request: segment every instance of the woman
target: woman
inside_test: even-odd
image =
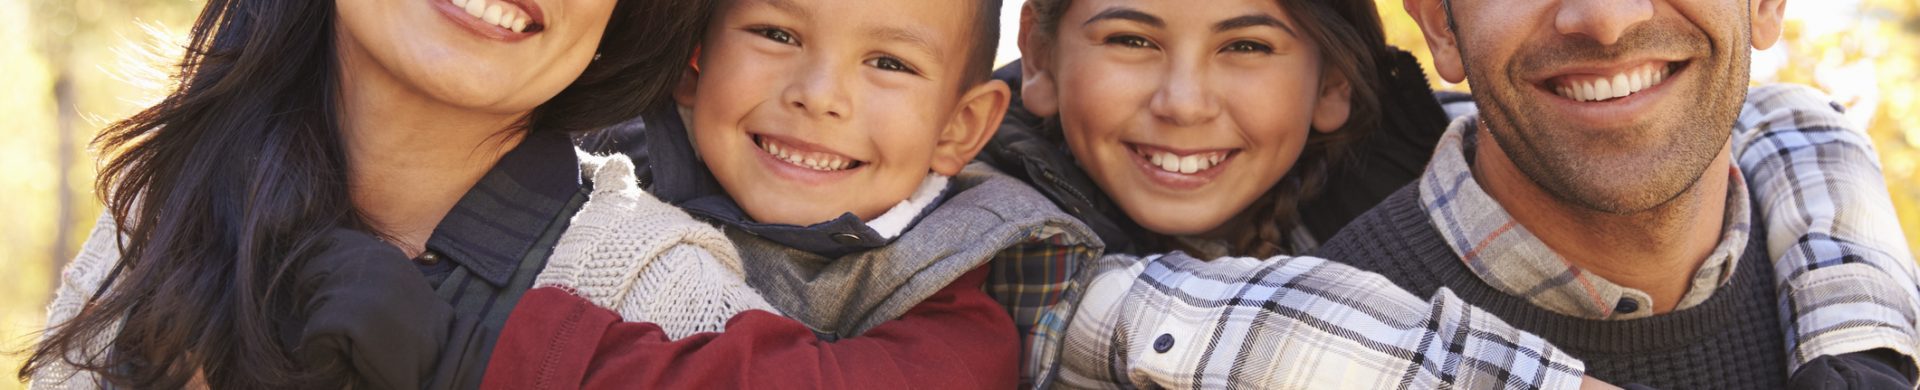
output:
[[[259,388],[367,386],[453,388],[476,387],[496,332],[578,204],[582,186],[566,132],[599,128],[637,115],[640,109],[663,97],[691,50],[690,45],[601,45],[605,42],[692,42],[709,3],[638,0],[486,0],[422,1],[212,0],[194,25],[175,89],[162,102],[106,129],[96,140],[105,162],[95,185],[109,209],[64,280],[50,309],[50,328],[21,373],[39,387],[89,386]]]

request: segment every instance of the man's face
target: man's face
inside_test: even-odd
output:
[[[1562,200],[1606,213],[1635,213],[1667,203],[1692,186],[1725,146],[1744,98],[1749,76],[1750,23],[1748,2],[1727,0],[1648,0],[1626,1],[1580,0],[1453,0],[1451,5],[1459,54],[1487,130],[1517,168],[1549,193]]]

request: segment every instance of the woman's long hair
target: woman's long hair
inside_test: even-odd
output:
[[[1290,238],[1299,220],[1298,206],[1301,201],[1316,195],[1327,178],[1329,168],[1349,157],[1357,141],[1371,135],[1381,123],[1382,96],[1396,96],[1392,65],[1386,62],[1394,58],[1394,51],[1385,41],[1383,25],[1372,0],[1274,0],[1292,16],[1305,36],[1320,46],[1324,71],[1341,74],[1350,85],[1351,103],[1349,119],[1333,133],[1311,132],[1301,154],[1287,174],[1274,186],[1228,222],[1247,221],[1224,231],[1230,253],[1212,253],[1183,245],[1178,238],[1154,235],[1141,240],[1147,251],[1184,250],[1210,257],[1223,255],[1263,257],[1301,252]],[[1042,46],[1048,46],[1072,0],[1029,0],[1026,5],[1034,9]]]
[[[326,231],[337,226],[370,231],[349,197],[346,159],[337,116],[340,72],[335,52],[335,2],[327,0],[209,0],[191,30],[185,56],[174,73],[177,85],[161,102],[103,130],[93,141],[101,154],[101,169],[95,185],[123,238],[110,289],[103,288],[72,321],[55,326],[18,373],[24,379],[52,364],[71,364],[121,386],[178,388],[200,374],[212,388],[336,387],[353,381],[350,367],[306,367],[292,357],[276,331],[301,310],[289,284],[293,271],[322,248]],[[586,131],[616,123],[667,97],[711,9],[711,1],[620,0],[600,44],[600,55],[570,87],[534,110],[524,123],[530,131]],[[112,339],[103,352],[88,348],[94,339]],[[107,334],[118,321],[125,321],[117,334]]]

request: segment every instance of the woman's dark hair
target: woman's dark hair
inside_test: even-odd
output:
[[[72,364],[118,385],[142,388],[178,388],[200,374],[211,388],[336,388],[354,381],[349,366],[304,366],[284,347],[277,330],[301,310],[290,285],[290,274],[322,247],[328,230],[337,226],[372,232],[350,200],[345,152],[340,137],[334,0],[209,0],[191,30],[186,52],[175,73],[176,86],[161,102],[103,130],[93,141],[101,154],[101,171],[94,185],[121,233],[120,260],[104,288],[72,320],[54,327],[17,374],[25,378],[56,363]],[[706,1],[620,0],[600,44],[600,55],[571,86],[534,110],[524,122],[527,131],[570,131],[594,129],[620,122],[665,99],[690,54],[712,5]],[[95,339],[112,339],[104,350],[88,348]],[[116,334],[112,324],[124,321]]]
[[[1373,133],[1380,124],[1381,97],[1390,95],[1391,66],[1382,62],[1393,58],[1394,49],[1386,43],[1383,25],[1372,0],[1274,0],[1291,15],[1301,33],[1321,47],[1323,69],[1344,75],[1351,88],[1351,109],[1347,122],[1332,133],[1311,132],[1302,153],[1281,181],[1241,212],[1240,216],[1228,221],[1249,221],[1226,232],[1231,253],[1217,254],[1186,247],[1172,237],[1148,237],[1145,241],[1152,250],[1178,249],[1202,254],[1265,257],[1284,254],[1296,254],[1300,251],[1289,238],[1299,218],[1297,207],[1301,200],[1314,196],[1325,181],[1329,168],[1349,157],[1354,144]],[[1026,4],[1034,10],[1041,46],[1049,47],[1072,0],[1029,0]]]

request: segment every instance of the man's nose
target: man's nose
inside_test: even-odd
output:
[[[1652,0],[1562,0],[1555,21],[1555,28],[1562,34],[1587,36],[1604,45],[1614,45],[1630,29],[1636,24],[1649,20],[1653,14]]]

